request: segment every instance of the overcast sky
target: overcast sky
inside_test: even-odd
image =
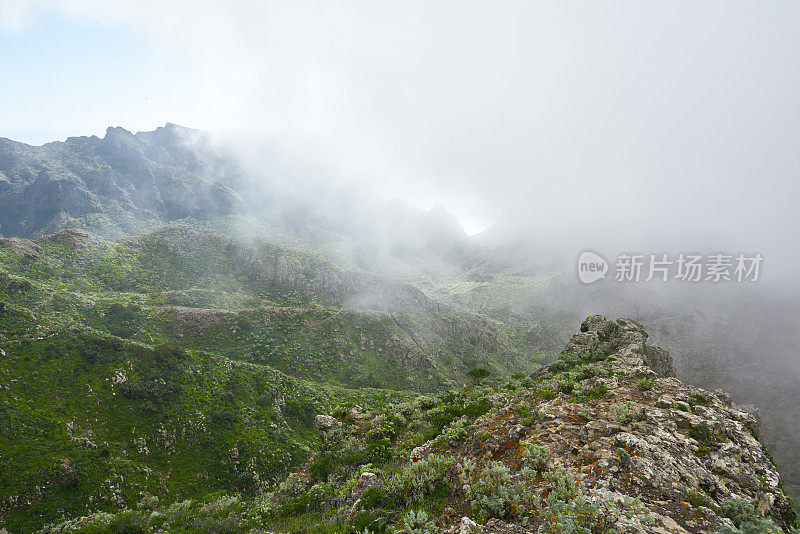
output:
[[[472,232],[492,223],[513,223],[514,230],[531,235],[615,235],[633,247],[644,241],[655,248],[759,251],[789,276],[797,262],[800,179],[800,2],[598,2],[303,2],[103,1],[49,2],[0,0],[0,136],[36,143],[83,134],[102,134],[109,124],[145,131],[169,121],[200,129],[251,131],[325,164],[333,179],[365,184],[386,198],[398,196],[420,207],[442,201]]]

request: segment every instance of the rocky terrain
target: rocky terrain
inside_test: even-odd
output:
[[[459,459],[460,472],[452,482],[452,498],[443,512],[431,516],[443,532],[602,532],[693,533],[740,527],[747,521],[730,510],[748,509],[760,533],[773,527],[756,518],[768,518],[784,531],[797,523],[789,500],[783,492],[776,466],[757,439],[758,421],[749,408],[734,405],[723,391],[710,392],[684,384],[675,378],[671,356],[661,348],[646,345],[647,335],[639,324],[625,318],[612,322],[598,315],[587,319],[566,347],[560,360],[532,376],[537,385],[521,394],[500,394],[491,399],[496,409],[476,420],[455,447],[451,440],[434,440],[411,452],[411,461],[424,461],[432,455]],[[536,413],[535,422],[525,421],[528,413]],[[484,526],[473,523],[470,515]]]
[[[532,429],[520,425],[519,408],[525,404],[512,402],[476,423],[456,453],[486,467],[499,460],[510,469],[510,481],[522,480],[526,490],[545,499],[564,491],[554,476],[530,476],[529,450],[541,450],[550,458],[546,468],[569,480],[567,496],[586,501],[581,505],[565,500],[566,509],[580,516],[580,505],[617,532],[679,533],[716,531],[725,526],[733,528],[733,518],[725,516],[734,503],[754,509],[754,517],[769,517],[783,530],[796,524],[790,502],[783,491],[776,466],[757,439],[758,422],[750,407],[735,406],[724,391],[710,392],[684,384],[675,378],[671,357],[662,349],[646,345],[647,335],[639,324],[623,318],[613,323],[598,315],[587,319],[564,350],[562,359],[534,376],[538,380],[550,381],[552,395],[529,391],[528,403],[540,416]],[[609,391],[588,406],[574,398],[573,373],[559,370],[570,365],[572,354],[590,354],[605,350],[604,344],[614,347],[606,359],[593,364],[600,370],[594,384],[603,383]],[[563,516],[540,511],[523,529],[515,522],[493,521],[482,532],[561,532]],[[465,497],[474,495],[468,481],[461,488]],[[514,515],[514,510],[506,507],[498,515]],[[449,530],[463,532],[460,521]]]

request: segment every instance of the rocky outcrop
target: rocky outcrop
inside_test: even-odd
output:
[[[676,376],[675,368],[671,357],[666,350],[659,347],[645,345],[648,337],[641,324],[629,319],[620,319],[612,322],[599,314],[588,318],[581,324],[580,333],[574,335],[563,350],[561,354],[582,354],[598,352],[616,352],[616,358],[624,360],[625,364],[631,367],[648,367],[660,377],[672,377]]]
[[[505,407],[476,421],[464,445],[449,453],[473,459],[477,463],[499,460],[512,469],[512,480],[522,479],[526,463],[520,452],[531,446],[546,447],[551,457],[550,468],[566,471],[585,489],[584,498],[611,519],[615,531],[658,534],[713,532],[733,522],[723,512],[733,502],[752,507],[756,514],[787,530],[794,520],[791,503],[783,491],[777,468],[756,436],[757,418],[733,404],[724,392],[713,393],[683,383],[674,377],[674,366],[667,350],[646,346],[647,335],[640,324],[628,319],[611,321],[599,315],[588,318],[566,346],[561,361],[593,361],[576,367],[599,369],[586,385],[602,392],[593,400],[560,391],[546,395],[530,390],[524,402],[509,402]],[[518,522],[508,518],[491,520],[483,526],[483,533],[553,532],[552,525]],[[557,364],[536,374],[537,383],[563,383],[572,372]],[[543,497],[556,490],[547,476],[535,479],[533,493]],[[536,423],[520,426],[520,413],[537,412]],[[448,520],[444,532],[461,532],[461,522]]]
[[[42,237],[39,241],[58,243],[79,251],[84,251],[88,249],[93,245],[98,244],[98,239],[85,230],[72,228],[73,229],[67,229]]]
[[[0,239],[0,248],[5,248],[14,252],[23,258],[30,261],[40,261],[44,251],[41,246],[29,240],[22,238],[10,237],[12,238],[4,238]]]
[[[341,427],[341,422],[331,416],[327,415],[317,415],[315,418],[315,425],[318,430],[323,434],[328,432],[336,428]]]
[[[662,377],[672,377],[676,376],[676,370],[671,356],[666,350],[656,346],[646,346],[645,348],[644,363]]]

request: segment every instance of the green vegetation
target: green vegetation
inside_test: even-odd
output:
[[[637,411],[632,408],[630,403],[626,403],[625,405],[612,405],[609,409],[611,415],[613,419],[616,423],[622,424],[626,424],[632,421]]]
[[[23,506],[0,504],[0,513],[10,531],[29,531],[61,518],[117,511],[122,505],[134,509],[144,495],[160,499],[156,512],[163,515],[173,503],[188,499],[198,506],[213,492],[237,492],[245,500],[270,488],[302,465],[321,444],[313,422],[316,414],[336,412],[336,406],[359,406],[365,410],[414,396],[408,389],[433,390],[472,367],[503,376],[508,368],[531,370],[531,364],[494,322],[472,315],[443,309],[426,310],[424,295],[414,288],[361,273],[355,276],[316,254],[295,252],[264,243],[246,244],[185,229],[167,229],[121,242],[81,241],[86,236],[66,233],[63,238],[39,240],[37,256],[28,258],[12,247],[0,247],[0,414],[0,503],[31,502]],[[426,414],[425,428],[415,435],[415,447],[436,436],[454,443],[464,437],[465,425],[490,409],[485,396],[478,395]],[[388,459],[391,435],[370,441],[365,450],[343,458],[319,456],[310,470],[320,481],[334,476],[343,463],[352,466]],[[370,291],[387,296],[380,303],[386,311],[364,311],[343,307],[355,298],[369,298]],[[298,515],[302,501],[286,501],[270,520]],[[115,522],[160,524],[143,513],[133,512]]]
[[[637,383],[638,388],[642,391],[648,391],[652,389],[654,384],[652,379],[648,378],[641,378]]]
[[[471,370],[466,374],[475,382],[479,383],[490,376],[490,371],[484,368],[475,368]]]

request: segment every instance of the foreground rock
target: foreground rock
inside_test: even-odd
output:
[[[646,346],[647,335],[639,324],[626,318],[611,322],[600,315],[588,318],[566,347],[561,360],[533,377],[563,384],[570,380],[570,370],[558,372],[569,365],[571,354],[596,354],[605,350],[608,356],[591,364],[598,371],[591,381],[593,387],[601,385],[606,392],[591,401],[565,393],[572,385],[550,393],[531,391],[527,403],[538,412],[538,419],[521,438],[509,430],[520,424],[521,403],[513,403],[475,423],[465,445],[450,454],[464,455],[479,463],[500,460],[520,477],[526,462],[520,460],[520,452],[533,444],[548,447],[553,466],[569,473],[585,490],[586,500],[599,506],[618,532],[665,533],[712,532],[733,521],[719,516],[734,503],[751,505],[757,516],[772,519],[777,526],[787,530],[794,519],[790,501],[783,492],[777,469],[754,433],[758,422],[752,414],[730,403],[729,397],[686,385],[674,377],[674,367],[666,350]],[[524,532],[553,531],[551,525],[530,523],[523,529],[512,521],[488,523],[483,532]],[[541,496],[555,490],[546,477],[535,483]],[[452,524],[447,531],[460,533],[462,524]],[[587,368],[581,364],[571,370]]]

